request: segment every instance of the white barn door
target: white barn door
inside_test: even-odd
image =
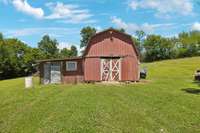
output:
[[[120,58],[104,58],[106,59],[101,59],[101,80],[104,81],[120,81],[121,79],[121,62]]]

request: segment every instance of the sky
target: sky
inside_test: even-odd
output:
[[[200,0],[0,0],[0,30],[6,38],[14,37],[19,39],[33,47],[37,47],[37,44],[41,39],[43,35],[47,34],[56,39],[59,43],[59,48],[69,47],[72,45],[76,45],[79,49],[80,43],[80,31],[83,27],[90,26],[95,27],[98,31],[104,30],[111,27],[116,28],[124,28],[130,35],[134,35],[135,31],[142,30],[149,34],[158,34],[167,37],[177,36],[181,32],[185,31],[198,30],[200,31]]]

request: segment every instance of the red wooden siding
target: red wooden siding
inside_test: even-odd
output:
[[[100,81],[100,72],[101,74],[100,67],[100,59],[98,58],[87,58],[85,59],[84,68],[84,80],[87,81]]]
[[[121,67],[121,77],[122,81],[138,81],[139,79],[139,72],[138,63],[136,59],[133,58],[135,57],[129,57],[131,56],[123,58],[121,64],[122,64]]]
[[[83,63],[83,59],[81,58],[79,59],[71,59],[55,60],[51,60],[45,61],[39,64],[41,65],[39,66],[40,72],[40,83],[43,83],[44,77],[44,64],[47,62],[61,62],[61,82],[64,83],[74,83],[83,82],[84,80]],[[68,61],[73,61],[77,62],[77,71],[66,71],[66,62]]]
[[[137,57],[136,56],[136,51],[134,49],[133,43],[130,39],[123,35],[118,33],[112,32],[112,34],[109,33],[111,32],[106,32],[106,33],[98,35],[93,38],[88,45],[89,45],[85,55],[86,57],[97,56],[117,56],[121,55],[122,56],[129,55]]]
[[[121,57],[121,81],[138,81],[139,79],[139,75],[138,77],[139,72],[138,55],[133,43],[130,37],[127,36],[122,33],[117,32],[112,30],[107,30],[109,31],[104,32],[93,37],[88,45],[88,48],[86,49],[85,58],[85,65],[84,72],[85,72],[84,76],[86,81],[90,80],[99,81],[101,78],[101,70],[100,58],[103,57]]]
[[[62,74],[63,78],[62,77],[63,83],[75,83],[82,82],[84,77],[83,74],[84,76],[83,67],[83,60],[81,59],[77,59],[75,60],[67,60],[63,61],[63,67],[62,71],[63,70]],[[77,62],[77,71],[66,71],[66,62],[68,61],[73,61]]]

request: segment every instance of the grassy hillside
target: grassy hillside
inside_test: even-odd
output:
[[[190,58],[157,62],[142,65],[148,68],[149,75],[147,81],[136,84],[122,85],[94,85],[90,84],[70,85],[50,85],[46,86],[38,85],[37,79],[35,82],[35,88],[30,90],[24,89],[24,79],[19,79],[0,81],[0,133],[12,132],[13,133],[22,132],[26,133],[33,132],[41,133],[70,132],[90,133],[97,132],[102,132],[109,133],[114,132],[118,133],[122,132],[151,133],[158,133],[162,132],[167,133],[200,133],[200,84],[193,82],[193,75],[195,70],[200,67],[200,57],[196,57],[194,58]]]

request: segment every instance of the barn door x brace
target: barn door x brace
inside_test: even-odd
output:
[[[121,79],[121,59],[119,58],[103,58],[105,59],[101,59],[101,80],[104,81],[120,81]]]

